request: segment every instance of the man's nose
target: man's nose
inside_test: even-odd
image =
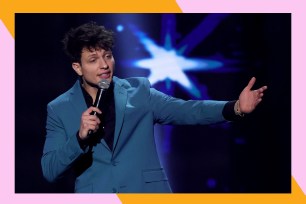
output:
[[[103,69],[107,69],[108,68],[108,64],[106,62],[103,58],[101,58],[100,63],[100,68]]]

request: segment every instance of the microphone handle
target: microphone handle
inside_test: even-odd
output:
[[[97,96],[95,97],[97,97],[94,103],[94,107],[98,107],[102,96],[102,94],[104,90],[104,89],[99,88],[98,91]],[[97,113],[98,112],[94,111],[89,114],[91,115],[96,115]],[[89,130],[88,135],[89,135],[93,134],[93,130]]]

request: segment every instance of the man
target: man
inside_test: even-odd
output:
[[[150,87],[149,81],[145,78],[136,78],[120,79],[113,76],[115,63],[112,53],[112,49],[114,42],[112,32],[93,22],[90,22],[68,32],[63,40],[65,49],[72,61],[72,67],[78,75],[79,79],[72,88],[48,104],[47,108],[48,112],[46,128],[47,134],[42,159],[43,174],[48,181],[53,182],[60,178],[70,169],[74,169],[76,173],[75,192],[81,193],[134,192],[172,192],[167,179],[158,157],[153,132],[155,123],[164,124],[208,124],[222,122],[228,120],[235,120],[248,113],[252,112],[262,99],[263,93],[268,87],[264,86],[256,90],[250,90],[255,82],[254,76],[241,93],[238,101],[186,101],[166,95]],[[98,83],[102,80],[107,80],[111,86],[103,92],[101,102],[98,107],[93,106],[98,92]]]

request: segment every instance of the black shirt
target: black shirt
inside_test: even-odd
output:
[[[113,83],[111,83],[109,88],[103,91],[98,108],[102,111],[102,114],[97,114],[101,122],[99,126],[99,130],[88,138],[88,140],[82,141],[79,140],[80,144],[83,149],[88,145],[95,145],[95,144],[100,142],[101,139],[104,139],[111,151],[113,148],[114,135],[115,127],[115,107],[113,87],[114,87]],[[91,106],[93,106],[94,102],[92,98],[82,86],[82,91],[88,108]]]

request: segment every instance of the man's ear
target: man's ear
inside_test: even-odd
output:
[[[80,76],[84,75],[82,73],[82,71],[80,63],[74,62],[73,64],[72,62],[72,67],[76,73]]]

